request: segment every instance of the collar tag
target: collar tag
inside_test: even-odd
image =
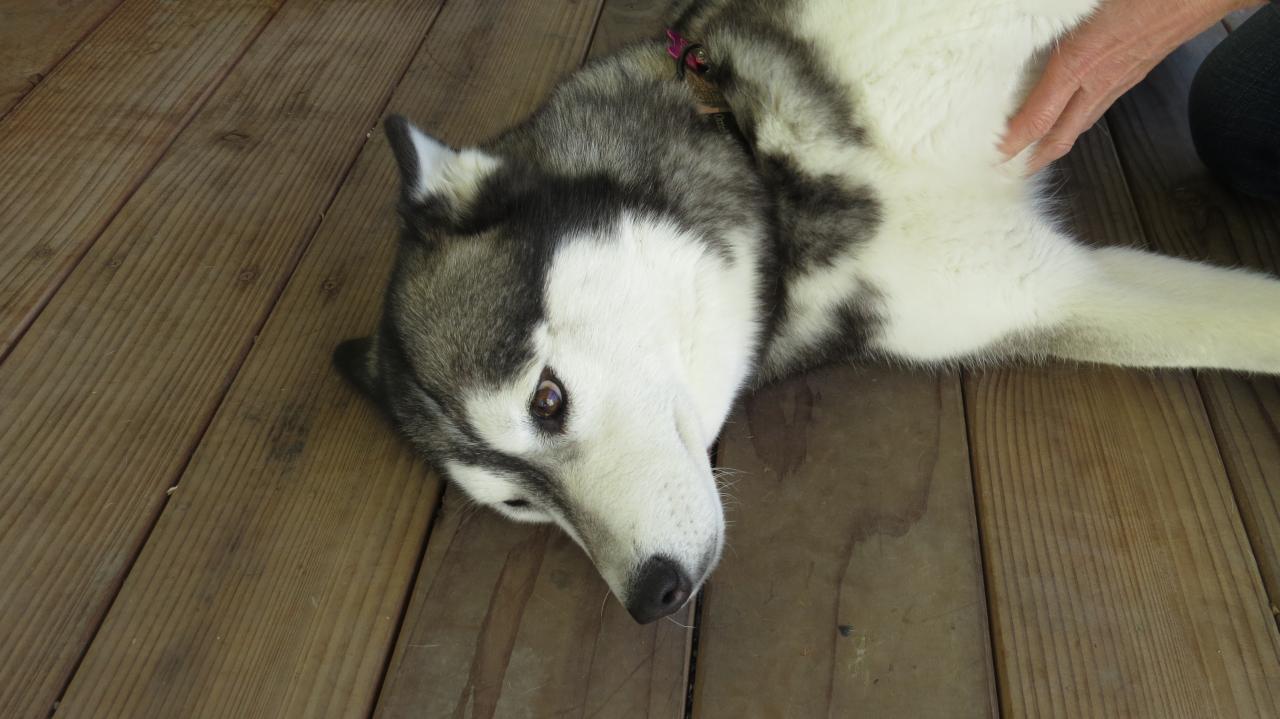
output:
[[[668,40],[667,53],[678,62],[683,61],[685,66],[699,74],[706,72],[708,65],[706,55],[701,46],[691,43],[674,29],[667,28],[666,33]]]
[[[749,156],[754,154],[750,144],[736,121],[733,111],[723,94],[715,83],[708,54],[703,45],[690,42],[674,29],[669,28],[665,30],[668,38],[667,54],[676,61],[676,79],[685,82],[696,100],[696,111],[707,118],[722,133],[728,135],[740,144]]]

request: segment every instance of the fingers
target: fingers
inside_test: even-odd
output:
[[[1091,17],[1061,40],[1048,61],[1044,73],[1016,115],[1010,119],[998,149],[1010,159],[1035,144],[1025,170],[1034,172],[1067,153],[1080,135],[1093,125],[1113,102],[1145,76],[1168,53],[1221,16],[1221,4],[1237,0],[1181,0],[1175,3],[1168,0],[1116,1],[1101,3]]]
[[[1077,92],[1072,98],[1052,129],[1042,137],[1027,163],[1026,170],[1028,174],[1036,172],[1056,160],[1066,155],[1074,145],[1077,138],[1093,125],[1105,110],[1107,106],[1098,102],[1098,98],[1091,96],[1085,92]]]
[[[1117,83],[1106,85],[1109,89],[1103,92],[1093,88],[1083,87],[1074,95],[1052,129],[1041,139],[1028,161],[1026,169],[1028,174],[1034,173],[1067,154],[1081,135],[1092,127],[1101,117],[1120,97],[1137,83],[1145,73],[1128,76]]]
[[[1080,80],[1060,49],[1053,53],[1045,68],[1044,73],[1016,115],[1009,120],[1008,127],[999,148],[1006,157],[1013,157],[1029,146],[1047,135],[1052,131],[1080,87]]]

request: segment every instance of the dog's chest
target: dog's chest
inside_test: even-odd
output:
[[[765,362],[765,376],[774,376],[862,351],[879,330],[887,300],[876,281],[876,269],[865,262],[868,247],[956,233],[945,216],[958,189],[971,196],[974,184],[1008,185],[996,147],[1006,121],[1020,97],[1026,67],[1033,54],[1088,10],[1093,0],[994,1],[898,3],[887,0],[795,0],[788,30],[809,52],[798,57],[771,58],[746,50],[745,71],[754,73],[767,88],[756,126],[757,154],[762,173],[776,200],[782,249],[783,311]],[[822,75],[844,96],[856,133],[841,132],[830,120],[831,98],[814,94],[823,85],[799,81],[806,72]],[[785,64],[808,63],[810,68],[780,67]]]
[[[1094,4],[1094,0],[960,0],[912,0],[799,0],[792,31],[800,38],[809,39],[827,70],[852,92],[859,118],[876,149],[892,161],[955,166],[999,160],[994,147],[1021,94],[1026,63],[1036,51],[1077,21]]]

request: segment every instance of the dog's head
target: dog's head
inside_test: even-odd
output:
[[[340,344],[334,360],[349,379],[384,408],[402,432],[469,497],[516,521],[555,522],[585,549],[612,590],[639,622],[651,621],[679,609],[699,587],[719,558],[724,534],[723,512],[707,453],[751,367],[757,336],[753,258],[734,255],[680,222],[647,194],[603,175],[570,177],[541,169],[534,156],[510,150],[452,149],[394,116],[385,127],[401,172],[404,235],[376,334]]]

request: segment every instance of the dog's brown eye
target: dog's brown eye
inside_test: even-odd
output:
[[[531,403],[530,410],[537,417],[541,419],[555,419],[564,409],[564,392],[557,382],[551,379],[543,379],[540,383]]]

